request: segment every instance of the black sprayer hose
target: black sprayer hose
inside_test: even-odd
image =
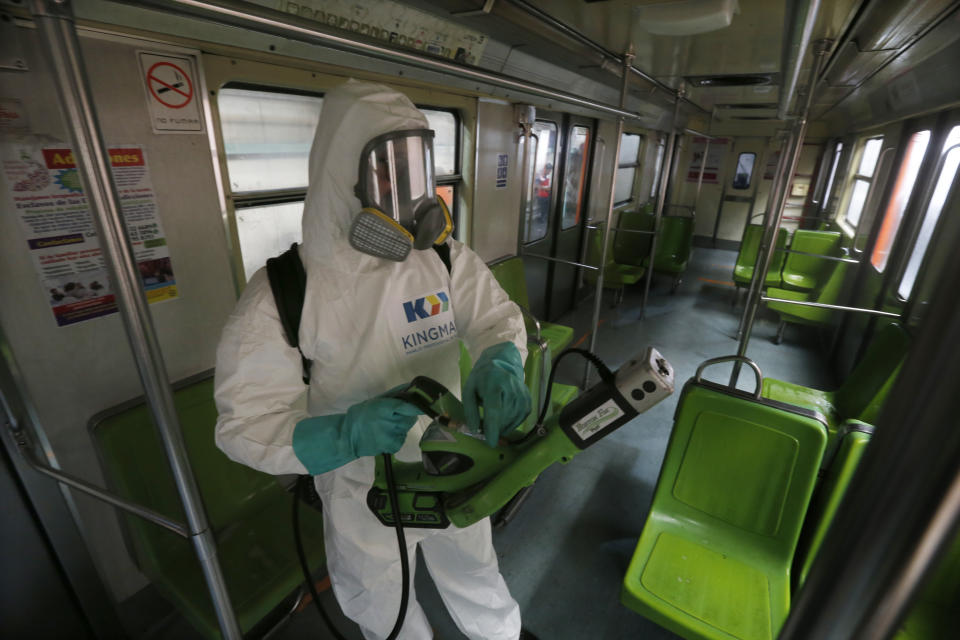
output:
[[[548,380],[546,397],[537,420],[536,425],[542,425],[549,407],[553,384],[558,368],[560,361],[566,356],[572,353],[576,353],[587,359],[594,365],[603,381],[609,384],[613,384],[614,375],[598,356],[587,350],[576,348],[568,348],[561,353],[554,361]]]
[[[394,526],[396,530],[401,563],[402,585],[400,609],[394,627],[386,640],[394,640],[398,636],[403,625],[408,604],[409,594],[410,570],[404,531],[399,506],[399,500],[393,474],[391,454],[383,454],[385,474],[391,508],[394,515]]]
[[[296,483],[292,511],[293,527],[296,549],[303,574],[310,594],[321,616],[333,637],[337,640],[347,640],[344,636],[337,630],[321,603],[313,581],[303,547],[299,519],[298,506],[308,488],[307,483],[311,481],[311,476],[304,475],[299,477]]]

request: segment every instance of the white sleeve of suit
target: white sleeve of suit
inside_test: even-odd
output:
[[[292,445],[293,431],[298,421],[308,417],[301,400],[307,388],[302,379],[302,367],[299,351],[286,343],[265,270],[261,269],[251,279],[223,331],[217,351],[215,382],[215,400],[219,415],[216,427],[216,444],[228,457],[258,470],[275,475],[307,473],[306,469],[294,453]]]
[[[527,356],[526,331],[519,305],[511,301],[480,257],[469,248],[458,242],[451,242],[451,289],[456,323],[460,337],[464,340],[474,363],[486,348],[502,342],[511,341],[516,345],[524,362]]]

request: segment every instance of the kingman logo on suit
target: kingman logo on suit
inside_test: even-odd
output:
[[[457,340],[458,336],[448,291],[442,290],[423,294],[401,302],[394,308],[395,322],[404,327],[398,334],[401,349],[408,355]]]

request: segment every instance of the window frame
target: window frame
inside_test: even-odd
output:
[[[827,177],[820,203],[819,212],[821,216],[828,211],[831,203],[833,199],[835,190],[839,187],[840,183],[837,179],[837,174],[840,169],[842,163],[843,153],[845,146],[842,140],[836,140],[833,146],[831,153],[833,159]]]
[[[220,115],[219,100],[216,105],[217,130],[216,134],[224,151],[222,166],[224,170],[221,182],[229,200],[228,213],[230,220],[234,258],[242,271],[242,277],[248,280],[253,274],[247,274],[243,261],[243,249],[237,224],[238,212],[246,209],[304,202],[309,186],[242,192],[235,192],[231,187],[228,161],[226,155],[222,121]],[[449,210],[454,223],[454,237],[462,240],[460,199],[463,181],[462,168],[463,120],[458,108],[419,104],[414,105],[422,111],[429,111],[450,113],[454,119],[454,174],[435,175],[436,187],[453,186],[452,205]],[[265,93],[304,96],[323,99],[326,92],[264,84],[231,81],[222,85],[217,92],[218,99],[224,89],[233,89]]]
[[[744,191],[750,189],[752,184],[752,179],[756,168],[757,152],[740,152],[737,156],[734,172],[734,176],[731,182],[731,188],[734,190]],[[748,175],[746,184],[742,186],[737,186],[737,169],[739,169],[741,160],[744,156],[752,156],[753,158],[750,167],[750,171]]]
[[[613,176],[614,184],[613,192],[616,193],[616,177],[618,172],[622,169],[634,169],[629,196],[627,199],[614,202],[614,207],[621,207],[636,201],[637,199],[638,176],[642,176],[642,172],[637,170],[642,169],[643,163],[642,159],[645,147],[646,137],[643,133],[625,131],[621,133],[620,146],[621,150],[623,147],[623,139],[627,136],[635,136],[639,138],[636,156],[632,162],[620,163],[619,151],[616,158],[617,164]]]
[[[426,104],[416,104],[417,109],[424,111],[442,112],[451,114],[454,119],[454,173],[441,175],[435,172],[435,185],[438,189],[443,186],[453,186],[452,205],[450,209],[450,214],[454,224],[454,237],[458,240],[462,240],[462,227],[460,217],[460,195],[462,191],[463,180],[462,169],[462,149],[463,127],[462,119],[459,112],[456,108],[435,106]]]
[[[884,152],[883,144],[885,137],[882,133],[863,137],[857,142],[856,149],[850,164],[850,173],[843,196],[842,204],[834,218],[839,227],[850,237],[856,237],[860,224],[864,219],[867,205],[871,204],[870,200],[874,190],[878,171]],[[847,218],[856,188],[858,183],[866,183],[867,188],[859,214],[856,224],[851,224]],[[880,145],[877,155],[876,161],[872,167],[870,176],[859,173],[862,160],[868,144],[874,140],[878,140]]]

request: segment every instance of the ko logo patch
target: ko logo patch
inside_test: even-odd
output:
[[[393,312],[395,318],[394,327],[399,329],[397,337],[401,347],[406,354],[412,354],[457,340],[457,332],[448,292],[442,290],[432,292],[401,301],[395,308]]]

